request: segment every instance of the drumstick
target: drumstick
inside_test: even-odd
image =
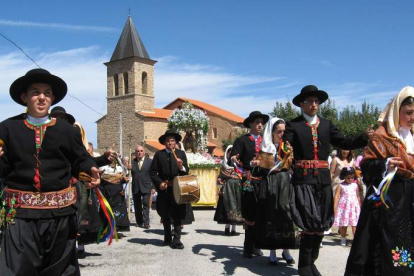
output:
[[[4,147],[5,145],[4,141],[1,139],[0,140],[0,147]]]
[[[178,158],[175,152],[175,148],[171,148],[171,150],[176,160],[178,161]]]

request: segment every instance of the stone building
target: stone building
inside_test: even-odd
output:
[[[163,148],[158,142],[158,138],[166,131],[168,124],[167,120],[171,115],[174,109],[179,108],[186,101],[191,102],[195,108],[205,111],[210,120],[210,130],[208,136],[208,147],[210,152],[218,156],[223,156],[222,145],[222,139],[232,139],[242,127],[243,118],[223,109],[214,106],[197,100],[179,97],[163,108],[154,108],[154,66],[157,61],[151,59],[134,25],[130,16],[129,16],[112,56],[109,62],[105,63],[107,67],[107,114],[97,121],[97,134],[98,150],[103,151],[113,143],[120,144],[120,127],[122,123],[122,135],[123,155],[128,155],[129,149],[138,144],[144,145],[150,155]]]

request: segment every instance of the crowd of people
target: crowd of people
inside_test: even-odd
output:
[[[239,235],[235,227],[243,225],[244,231],[243,258],[251,258],[264,255],[262,250],[269,250],[269,265],[278,266],[276,250],[281,250],[281,256],[288,265],[298,264],[298,275],[321,275],[316,265],[324,235],[329,234],[332,226],[338,227],[342,245],[346,246],[347,228],[351,227],[354,238],[346,267],[345,275],[413,275],[414,265],[410,255],[414,253],[414,141],[413,137],[414,115],[414,88],[406,87],[388,104],[379,118],[380,126],[375,132],[371,126],[357,137],[345,137],[332,122],[318,115],[320,105],[328,99],[328,93],[308,84],[291,102],[302,110],[302,115],[289,121],[253,110],[242,124],[250,131],[235,140],[234,144],[226,148],[217,182],[219,197],[214,219],[218,224],[225,224],[223,235],[232,236]],[[10,88],[10,96],[16,103],[27,107],[27,112],[0,122],[0,174],[2,179],[0,219],[1,234],[0,275],[80,275],[78,257],[85,252],[85,244],[101,241],[103,228],[107,223],[102,215],[100,196],[105,197],[113,213],[117,232],[130,231],[126,192],[130,183],[135,212],[136,226],[150,229],[150,212],[153,195],[157,194],[157,211],[163,224],[164,244],[178,250],[185,248],[181,236],[183,225],[194,220],[191,204],[177,204],[173,194],[173,182],[176,177],[188,175],[189,168],[185,151],[180,147],[181,135],[171,130],[160,136],[158,141],[166,147],[155,154],[152,160],[141,145],[136,146],[134,156],[122,157],[111,148],[101,155],[95,153],[81,124],[61,106],[55,106],[49,113],[49,108],[63,99],[67,92],[66,83],[60,78],[43,69],[34,69],[14,81]],[[290,249],[299,249],[299,259],[295,260],[290,253]],[[353,155],[355,149],[362,151],[360,156]]]

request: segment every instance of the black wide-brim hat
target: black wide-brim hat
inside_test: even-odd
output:
[[[68,122],[72,125],[75,123],[75,119],[71,114],[67,113],[65,109],[64,108],[60,106],[56,106],[51,110],[50,114],[52,117],[56,117],[56,115],[60,114],[64,114]]]
[[[17,103],[21,105],[26,106],[26,105],[21,99],[21,94],[27,92],[28,87],[32,84],[37,83],[42,83],[50,85],[52,88],[55,99],[52,103],[52,105],[56,104],[62,100],[65,96],[67,92],[67,86],[65,82],[60,78],[51,74],[48,70],[37,68],[39,69],[33,69],[29,71],[23,76],[15,80],[10,87],[10,94],[12,99]]]
[[[160,142],[158,143],[164,144],[165,140],[168,136],[173,136],[175,139],[177,143],[181,141],[182,137],[182,136],[172,130],[168,130],[164,133],[166,134],[161,135],[158,140]]]
[[[327,100],[329,96],[328,95],[325,91],[321,90],[319,90],[316,86],[312,85],[308,85],[304,87],[303,87],[299,95],[295,96],[292,101],[292,103],[296,106],[300,107],[300,103],[303,102],[306,98],[311,97],[316,97],[319,99],[320,103],[321,104]]]
[[[249,114],[249,117],[248,117],[244,120],[243,124],[246,128],[250,128],[250,126],[249,124],[254,121],[254,120],[258,118],[262,118],[263,120],[263,125],[267,123],[269,119],[269,116],[265,114],[263,114],[259,111],[254,111]]]

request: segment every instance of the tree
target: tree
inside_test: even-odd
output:
[[[281,118],[287,122],[297,117],[301,114],[300,110],[296,108],[292,105],[290,101],[288,101],[285,103],[283,103],[276,101],[275,105],[272,112],[269,114],[272,116]]]

